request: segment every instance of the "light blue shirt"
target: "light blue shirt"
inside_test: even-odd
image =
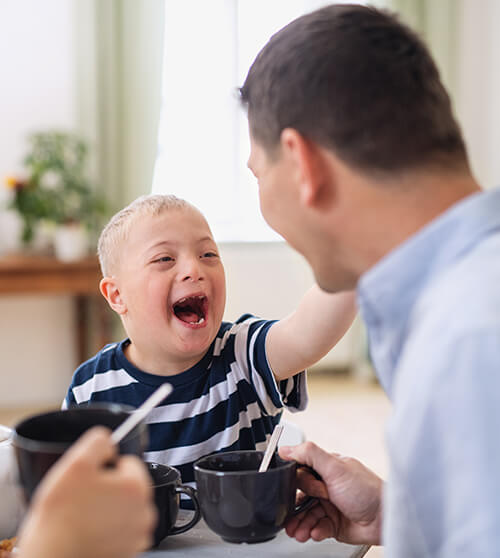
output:
[[[472,195],[458,203],[383,258],[360,279],[358,290],[360,309],[367,327],[371,355],[381,384],[394,404],[386,435],[391,470],[385,487],[383,536],[386,558],[466,557],[471,558],[500,556],[500,189]]]

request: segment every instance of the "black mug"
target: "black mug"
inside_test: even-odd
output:
[[[115,404],[91,404],[93,405],[75,407],[65,410],[57,410],[31,416],[24,419],[15,426],[12,442],[18,466],[20,481],[24,491],[26,501],[29,502],[36,488],[48,470],[75,441],[87,430],[94,426],[101,425],[113,430],[126,420],[133,408]],[[119,443],[118,448],[119,454],[133,454],[142,457],[148,441],[147,426],[141,421]]]
[[[178,534],[183,533],[195,526],[201,518],[200,508],[196,494],[196,490],[186,485],[181,484],[181,477],[180,473],[176,468],[161,464],[150,462],[146,462],[152,480],[154,491],[154,498],[158,516],[157,523],[154,533],[154,541],[153,546],[157,546],[165,537]],[[194,508],[194,515],[185,525],[175,526],[179,509],[181,492],[185,494],[192,500]]]
[[[250,450],[218,453],[202,458],[195,462],[194,467],[198,498],[203,517],[209,528],[228,542],[240,543],[244,542],[249,543],[263,542],[274,538],[284,526],[287,519],[309,508],[316,500],[308,496],[297,506],[295,501],[297,488],[296,471],[302,466],[293,461],[285,461],[275,453],[266,472],[257,472],[265,452]]]

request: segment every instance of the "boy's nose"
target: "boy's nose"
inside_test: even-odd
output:
[[[183,262],[181,272],[181,277],[182,281],[196,281],[203,280],[203,276],[200,264],[198,258],[191,258]]]

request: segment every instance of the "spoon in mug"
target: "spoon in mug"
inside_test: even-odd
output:
[[[172,385],[168,383],[163,383],[156,391],[141,404],[135,411],[131,413],[129,417],[114,430],[111,437],[113,442],[117,444],[146,416],[149,412],[172,392]]]
[[[274,429],[272,434],[268,445],[266,449],[260,466],[258,472],[265,472],[267,469],[274,453],[284,428],[284,425],[278,424]]]

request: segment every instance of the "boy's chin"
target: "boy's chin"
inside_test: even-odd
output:
[[[181,354],[189,355],[191,357],[198,355],[202,356],[206,353],[214,339],[216,334],[216,332],[212,335],[209,331],[203,332],[207,335],[199,335],[200,331],[198,330],[196,331],[198,339],[194,339],[190,336],[184,337],[178,349]]]

